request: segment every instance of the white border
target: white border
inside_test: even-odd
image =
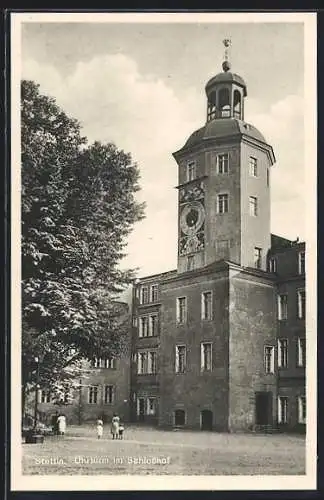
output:
[[[317,111],[316,94],[316,44],[317,38],[316,13],[107,13],[11,13],[11,152],[11,283],[12,287],[11,298],[11,352],[12,410],[11,433],[11,489],[15,491],[24,491],[37,490],[41,491],[116,490],[269,490],[277,489],[306,490],[316,488],[316,464],[317,392],[316,368],[317,316],[316,304],[317,274],[316,270],[317,218],[316,196],[317,192],[317,145],[316,134],[317,130],[316,115]],[[22,22],[45,22],[148,23],[203,23],[243,23],[254,22],[293,23],[300,22],[304,24],[305,32],[305,82],[305,156],[307,204],[306,212],[307,228],[307,255],[306,259],[307,273],[307,357],[314,362],[307,364],[307,406],[314,411],[307,411],[307,439],[306,476],[121,476],[23,476],[21,463],[22,453],[20,433],[20,417],[21,413],[20,390],[21,370],[19,361],[21,353],[20,341],[21,335],[20,317],[16,312],[21,310],[20,287],[21,265],[20,244],[20,103],[21,45],[21,26]]]

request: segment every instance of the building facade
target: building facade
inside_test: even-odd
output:
[[[240,76],[230,71],[230,64],[225,57],[222,72],[210,79],[206,86],[207,104],[206,124],[192,134],[181,149],[173,154],[178,166],[178,264],[176,270],[136,280],[133,292],[132,325],[131,414],[133,419],[166,427],[196,428],[227,432],[257,429],[305,430],[306,418],[305,377],[306,350],[305,331],[305,245],[270,234],[270,209],[271,169],[275,163],[274,151],[261,133],[251,124],[245,121],[244,106],[248,88]]]

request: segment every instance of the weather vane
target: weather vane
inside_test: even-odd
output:
[[[222,67],[225,72],[229,70],[231,66],[229,60],[229,49],[231,45],[231,39],[229,38],[227,38],[223,40],[223,44],[225,48],[224,53],[224,60],[222,66]]]

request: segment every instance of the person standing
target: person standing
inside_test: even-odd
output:
[[[103,435],[103,420],[99,417],[97,421],[97,425],[96,427],[97,431],[97,435],[98,439],[101,439]]]
[[[61,414],[58,417],[57,421],[58,425],[58,434],[60,435],[64,435],[66,431],[66,419],[65,415]]]
[[[119,425],[120,419],[118,415],[116,414],[114,414],[112,419],[111,426],[111,430],[112,438],[114,439],[118,439],[119,433]]]

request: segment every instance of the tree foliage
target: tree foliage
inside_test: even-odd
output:
[[[50,388],[68,372],[67,368],[85,358],[118,356],[124,348],[128,326],[128,318],[120,303],[115,300],[117,294],[123,290],[133,276],[132,271],[121,271],[118,266],[125,250],[126,239],[136,221],[143,217],[144,206],[136,201],[136,193],[139,189],[139,171],[131,156],[110,143],[104,144],[97,142],[89,145],[81,133],[80,123],[66,115],[52,98],[41,94],[38,85],[31,81],[22,81],[21,88],[22,204],[22,307],[23,385],[33,381],[35,375],[34,356],[41,356],[40,380]]]

